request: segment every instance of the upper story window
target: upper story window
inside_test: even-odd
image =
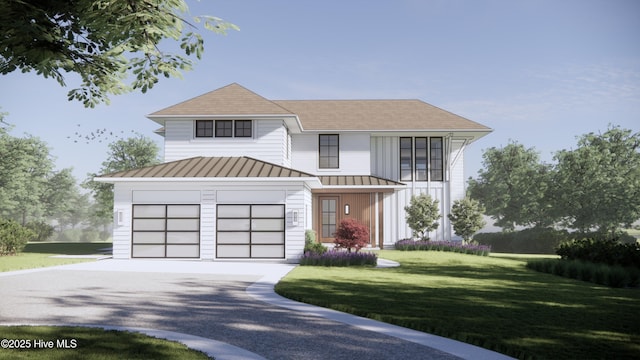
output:
[[[339,135],[335,134],[319,134],[319,169],[335,169],[339,168]]]
[[[429,138],[425,137],[400,137],[400,181],[444,181],[443,142],[443,137],[433,137]]]
[[[207,120],[197,120],[196,123],[196,137],[212,137],[213,135],[213,121]]]
[[[229,137],[239,137],[252,138],[252,120],[196,120],[196,138],[205,137],[218,137],[222,138]]]

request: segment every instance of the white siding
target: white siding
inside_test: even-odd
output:
[[[266,185],[258,184],[254,182],[178,183],[146,183],[142,182],[128,183],[117,183],[115,189],[114,213],[121,212],[123,221],[114,223],[113,242],[113,251],[114,258],[123,259],[131,258],[131,210],[134,203],[134,198],[140,199],[144,198],[146,203],[176,203],[174,195],[178,193],[191,194],[195,192],[201,194],[199,202],[201,206],[200,233],[200,258],[204,260],[215,260],[216,216],[216,205],[220,203],[275,204],[284,204],[286,209],[285,252],[286,261],[296,262],[301,255],[304,247],[305,220],[310,224],[311,214],[305,209],[311,209],[311,190],[302,182],[283,182]],[[296,225],[293,221],[293,211],[298,211],[299,220]],[[156,194],[151,201],[147,195],[151,193]]]
[[[247,156],[279,165],[290,166],[290,160],[286,160],[286,129],[282,120],[278,119],[269,120],[265,119],[253,120],[253,138],[195,138],[194,128],[195,120],[167,120],[165,124],[165,140],[164,161],[167,162],[199,156]]]
[[[292,160],[291,165],[294,169],[319,175],[371,175],[370,159],[371,157],[370,134],[366,133],[339,133],[339,169],[319,169],[319,151],[318,146],[319,136],[316,132],[315,134],[296,134],[292,136]]]

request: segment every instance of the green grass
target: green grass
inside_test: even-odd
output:
[[[72,359],[95,360],[144,359],[176,359],[195,360],[210,359],[207,355],[201,352],[189,349],[185,345],[175,342],[155,338],[137,333],[105,330],[96,328],[72,327],[50,327],[12,326],[10,327],[0,327],[2,339],[25,340],[20,342],[23,347],[30,343],[31,349],[0,349],[0,359],[34,359],[63,360]],[[54,349],[43,349],[41,343],[53,341]],[[63,347],[65,339],[67,348],[56,348],[60,339]],[[35,340],[43,340],[37,345]]]
[[[484,257],[452,253],[381,251],[379,257],[400,262],[402,267],[386,269],[354,268],[297,267],[275,286],[276,292],[289,298],[463,341],[523,359],[586,359],[603,358],[614,359],[637,358],[640,353],[640,291],[631,289],[613,289],[533,271],[526,268],[525,263],[531,256],[518,257],[505,255]]]
[[[95,255],[101,253],[100,249],[111,247],[111,242],[73,243],[42,242],[44,243],[29,243],[20,254],[13,256],[4,256],[0,257],[0,272],[20,270],[77,263],[81,262],[96,261],[92,259],[82,259],[56,258],[50,257],[56,255]]]

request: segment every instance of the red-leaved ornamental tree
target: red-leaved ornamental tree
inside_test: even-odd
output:
[[[354,248],[356,253],[363,247],[365,247],[369,242],[369,230],[366,226],[354,219],[346,219],[341,221],[337,230],[335,233],[335,248],[345,248],[350,253],[352,248]]]

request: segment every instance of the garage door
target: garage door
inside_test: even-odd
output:
[[[200,258],[200,205],[149,205],[137,204],[133,206],[132,233],[132,258]]]
[[[285,258],[285,205],[217,205],[217,258]]]

